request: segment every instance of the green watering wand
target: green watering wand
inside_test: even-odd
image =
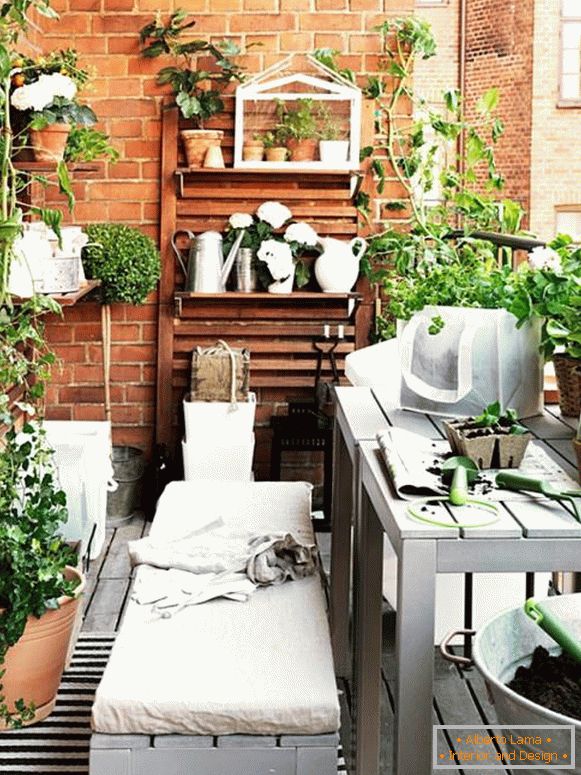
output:
[[[559,490],[548,482],[530,477],[523,476],[517,473],[505,472],[500,472],[496,477],[496,483],[498,487],[515,491],[525,491],[534,492],[542,495],[551,500],[556,500],[562,504],[566,503],[570,506],[577,521],[581,522],[581,513],[576,499],[581,499],[581,489],[577,490]]]
[[[541,603],[537,603],[532,597],[524,603],[524,610],[527,615],[562,648],[562,650],[581,663],[581,644],[577,638],[570,632],[560,619]]]

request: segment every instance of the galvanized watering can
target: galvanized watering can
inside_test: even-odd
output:
[[[185,276],[185,290],[200,293],[223,293],[226,289],[226,282],[233,267],[238,249],[244,234],[241,230],[224,262],[221,233],[214,231],[208,231],[196,236],[191,231],[184,229],[174,232],[171,242],[176,258]],[[176,243],[179,234],[186,234],[190,241],[190,246],[186,265]]]

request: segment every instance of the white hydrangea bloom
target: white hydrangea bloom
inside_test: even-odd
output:
[[[308,224],[304,222],[297,222],[288,226],[284,234],[284,239],[288,242],[296,242],[302,245],[313,247],[318,243],[318,236],[315,230]]]
[[[49,75],[45,74],[40,76],[36,84],[48,93],[52,93],[52,98],[59,96],[71,100],[77,95],[77,86],[71,78],[65,75],[58,73],[54,73]]]
[[[253,218],[250,214],[244,213],[235,213],[230,216],[229,221],[230,226],[234,229],[245,229],[250,227],[253,223]]]
[[[546,269],[558,272],[561,268],[561,259],[558,253],[552,249],[553,248],[537,246],[529,253],[528,262],[531,269],[540,270]]]
[[[292,214],[288,207],[276,201],[267,201],[260,205],[257,211],[257,215],[259,219],[267,223],[273,228],[278,229],[292,217]]]
[[[294,263],[292,253],[288,244],[271,239],[262,242],[257,254],[258,258],[266,263],[270,273],[274,280],[283,280],[289,277],[293,271]]]

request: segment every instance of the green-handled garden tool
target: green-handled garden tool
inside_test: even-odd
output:
[[[525,613],[553,639],[564,651],[575,659],[581,662],[581,643],[570,631],[558,617],[553,614],[550,610],[541,603],[536,602],[532,597],[525,602],[524,607]]]
[[[517,473],[505,472],[501,472],[497,474],[495,481],[498,487],[515,491],[523,491],[534,492],[542,495],[551,500],[556,500],[562,504],[566,503],[570,505],[573,513],[577,521],[581,522],[581,512],[580,508],[581,502],[578,504],[576,499],[581,499],[581,489],[577,490],[559,490],[547,481],[524,476]]]

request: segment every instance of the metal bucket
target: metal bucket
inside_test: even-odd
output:
[[[140,504],[141,490],[141,485],[145,467],[144,452],[138,448],[126,446],[113,446],[112,461],[114,472],[114,479],[118,485],[117,489],[113,492],[108,492],[107,501],[107,518],[117,522],[121,522],[129,519]]]
[[[581,722],[543,707],[514,692],[506,684],[511,681],[518,667],[530,665],[532,654],[537,646],[543,646],[553,655],[560,654],[561,648],[525,615],[520,607],[503,612],[486,623],[476,635],[473,650],[473,661],[484,678],[490,698],[495,707],[500,726],[514,728],[516,734],[522,734],[521,725],[561,725],[574,726],[576,750],[581,757]],[[581,640],[581,594],[552,597],[543,601],[543,605],[555,613],[577,637]],[[552,765],[545,770],[555,775],[581,775],[581,760],[577,760],[575,768],[562,768]],[[519,766],[514,772],[536,775],[540,768],[523,768]],[[529,746],[520,746],[530,751],[536,750]]]

